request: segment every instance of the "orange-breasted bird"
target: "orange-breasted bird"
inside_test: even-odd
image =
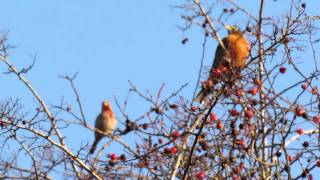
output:
[[[113,134],[113,130],[117,127],[117,120],[114,113],[113,113],[111,105],[108,101],[104,101],[102,104],[102,108],[101,112],[97,117],[95,123],[95,129],[100,131],[106,134],[111,136]],[[95,131],[94,136],[95,134],[95,139],[93,144],[90,150],[90,154],[94,153],[95,150],[98,143],[105,135],[97,131]]]
[[[225,25],[225,27],[228,31],[228,35],[222,40],[225,47],[225,49],[220,45],[217,47],[213,64],[211,68],[209,77],[207,81],[202,85],[202,90],[196,95],[195,101],[202,102],[206,99],[206,97],[212,93],[211,86],[219,81],[219,80],[224,81],[229,81],[233,82],[239,78],[239,73],[241,69],[245,66],[247,58],[250,52],[250,45],[244,35],[237,26],[231,26]]]

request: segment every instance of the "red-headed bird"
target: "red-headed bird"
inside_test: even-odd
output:
[[[112,110],[111,104],[107,101],[104,101],[102,104],[102,108],[101,112],[97,117],[95,123],[95,129],[100,131],[106,134],[111,136],[113,134],[113,130],[117,127],[117,121],[115,115]],[[105,135],[97,131],[95,131],[95,139],[93,144],[90,150],[90,154],[94,153],[95,150],[98,143]]]

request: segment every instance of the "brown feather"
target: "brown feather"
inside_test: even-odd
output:
[[[210,74],[208,79],[213,80],[211,81],[215,84],[222,80],[226,80],[230,79],[231,83],[235,81],[239,78],[240,74],[240,70],[245,66],[247,57],[249,56],[250,51],[250,47],[249,43],[246,39],[242,32],[238,31],[231,33],[226,37],[222,40],[226,49],[225,50],[219,45],[216,50],[215,55],[214,61],[211,68]],[[210,93],[202,89],[198,94],[195,100],[201,103]],[[218,79],[212,75],[212,69],[219,68],[223,76]]]
[[[109,102],[106,101],[102,103],[102,108],[101,112],[97,117],[95,123],[95,129],[100,131],[106,134],[111,135],[113,134],[113,130],[115,129],[117,125],[117,121],[115,115],[112,110],[111,106]],[[98,143],[104,136],[105,135],[97,131],[95,131],[95,140],[90,150],[90,154],[92,154],[95,150]]]

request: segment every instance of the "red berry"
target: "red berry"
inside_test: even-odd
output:
[[[241,89],[237,89],[236,94],[237,97],[243,96],[245,94],[243,90]]]
[[[177,130],[176,130],[172,132],[171,136],[174,138],[178,138],[180,135],[179,131]]]
[[[318,94],[318,90],[317,87],[313,87],[311,91],[312,94]]]
[[[311,174],[308,176],[308,180],[313,180],[313,176]]]
[[[308,85],[305,83],[304,82],[301,86],[302,89],[305,90],[307,89]]]
[[[237,140],[236,139],[235,144],[240,146],[244,146],[245,144],[244,140],[240,139],[242,140]]]
[[[158,139],[158,143],[161,144],[163,143],[163,141],[160,137],[160,139]]]
[[[290,154],[288,157],[288,161],[291,162],[293,161],[293,158]]]
[[[256,87],[252,88],[250,91],[249,89],[249,93],[253,95],[254,96],[257,94],[258,90],[258,89],[259,88]]]
[[[316,164],[318,168],[319,166],[320,168],[320,160],[318,160]]]
[[[217,127],[218,129],[222,129],[224,126],[224,124],[220,121],[217,122]]]
[[[299,127],[296,131],[299,135],[303,135],[304,134],[304,130],[300,128]]]
[[[314,123],[319,124],[320,124],[320,115],[316,115],[318,116],[314,116],[312,120],[313,120]]]
[[[248,108],[245,112],[245,116],[246,118],[251,119],[254,115],[254,113],[252,109],[250,108]]]
[[[143,124],[142,126],[145,131],[148,127],[148,124]]]
[[[112,153],[111,155],[110,153],[110,158],[112,161],[116,161],[117,159],[117,158],[116,154]]]
[[[221,70],[218,68],[213,68],[212,71],[212,75],[215,77],[220,77],[221,73]]]
[[[216,114],[215,113],[211,113],[210,116],[210,122],[212,123],[218,119]]]
[[[284,67],[280,67],[279,69],[280,73],[284,74],[286,72],[286,68]]]
[[[243,169],[244,167],[244,163],[241,162],[239,165],[240,169]]]
[[[176,147],[172,147],[171,149],[170,147],[170,153],[172,154],[176,154],[177,152],[177,148]]]
[[[302,116],[305,112],[302,107],[298,106],[297,108],[296,106],[295,112],[297,116]]]
[[[205,177],[205,172],[204,171],[200,171],[197,175],[197,177],[199,180],[203,180]]]
[[[239,176],[235,175],[233,176],[233,180],[239,180]]]
[[[192,105],[191,110],[193,112],[197,110],[197,107],[193,106]]]
[[[230,110],[229,111],[230,115],[235,117],[236,116],[240,115],[239,114],[239,113],[236,109],[232,109]]]

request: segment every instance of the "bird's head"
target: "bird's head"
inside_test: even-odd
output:
[[[102,112],[108,112],[112,111],[111,104],[107,101],[103,101],[102,104]]]
[[[228,34],[242,33],[239,27],[235,26],[224,25],[227,30],[228,30]]]

